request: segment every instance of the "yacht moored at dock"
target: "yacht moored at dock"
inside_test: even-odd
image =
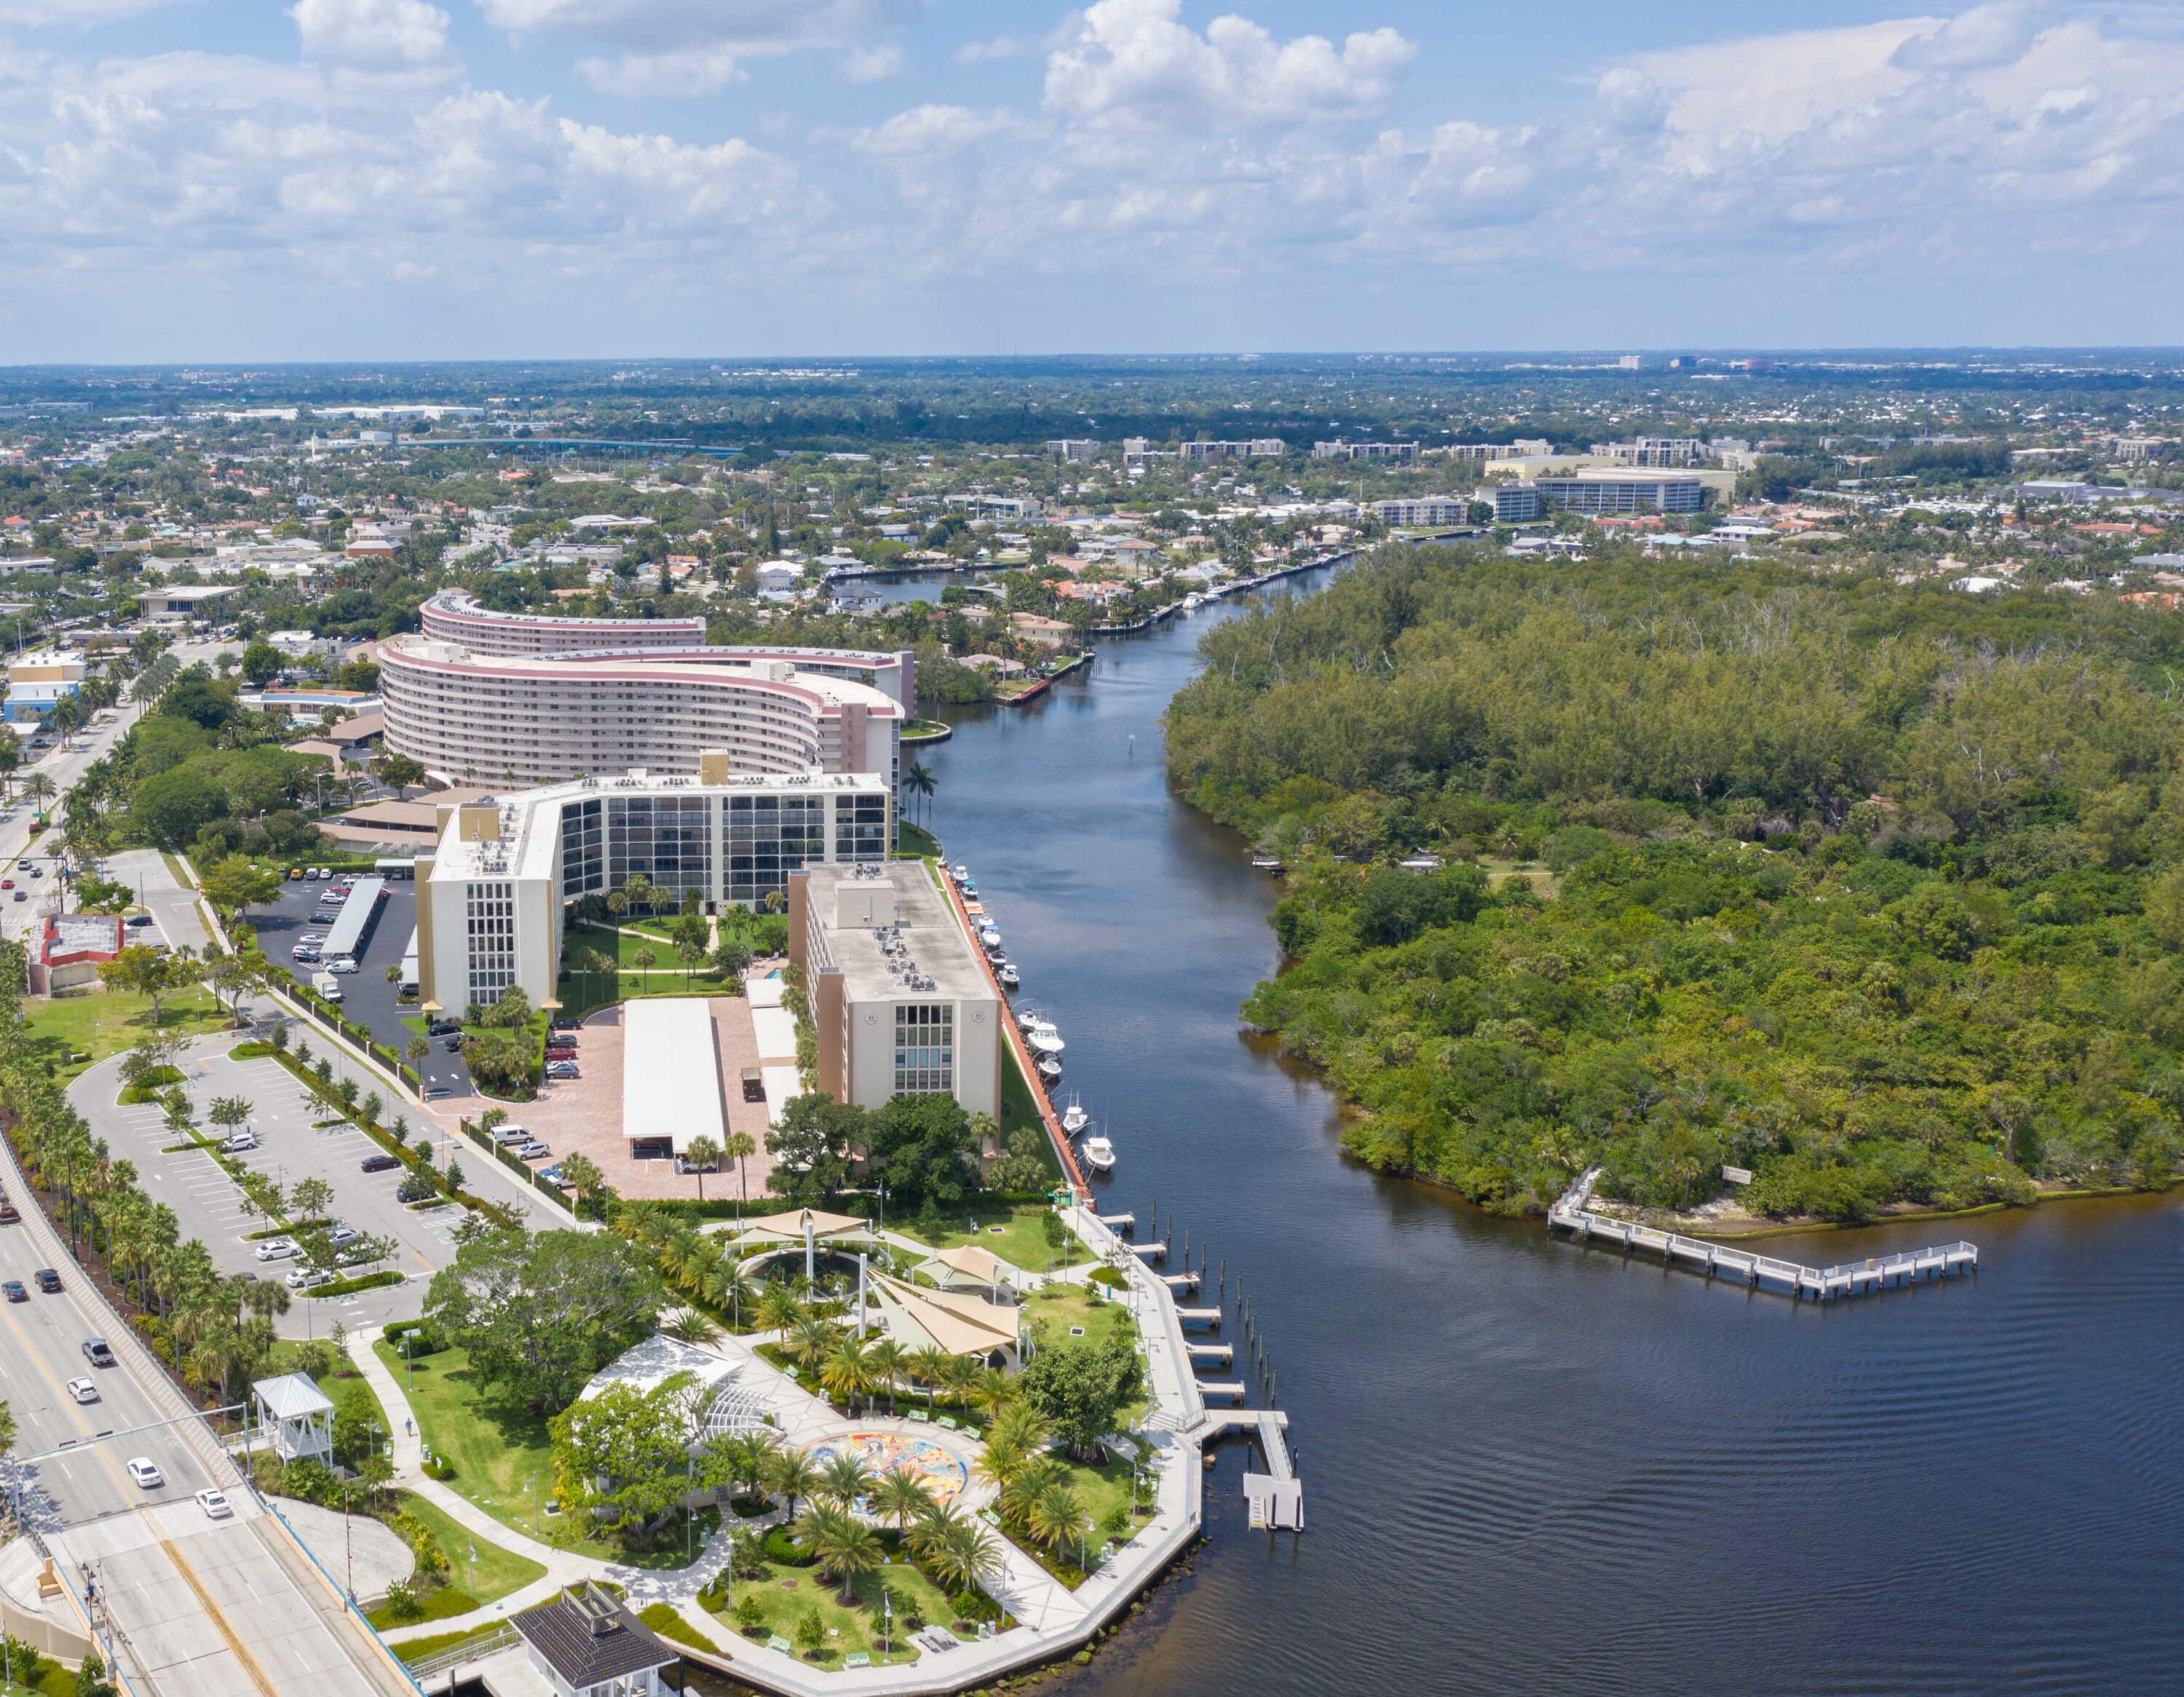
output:
[[[1104,1173],[1112,1171],[1117,1163],[1117,1155],[1111,1140],[1104,1135],[1094,1135],[1084,1139],[1081,1146],[1081,1158],[1086,1167],[1096,1172]]]

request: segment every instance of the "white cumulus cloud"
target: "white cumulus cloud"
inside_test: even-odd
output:
[[[1084,12],[1076,36],[1048,57],[1044,98],[1049,108],[1078,120],[1121,117],[1183,130],[1201,123],[1256,126],[1353,117],[1381,108],[1416,53],[1415,46],[1390,27],[1351,33],[1339,47],[1325,36],[1306,35],[1280,42],[1261,25],[1235,14],[1216,17],[1202,36],[1180,20],[1180,0],[1098,0]]]
[[[371,71],[414,70],[444,63],[448,57],[448,14],[425,0],[298,0],[290,8],[305,57],[355,70]]]

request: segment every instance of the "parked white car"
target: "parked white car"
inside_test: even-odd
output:
[[[295,1258],[299,1253],[298,1246],[292,1240],[286,1238],[276,1238],[260,1243],[255,1248],[255,1258],[263,1263]]]

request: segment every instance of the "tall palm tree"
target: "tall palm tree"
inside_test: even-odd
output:
[[[834,1576],[839,1586],[839,1600],[845,1607],[855,1604],[856,1580],[878,1570],[887,1560],[880,1538],[870,1526],[851,1515],[831,1516],[823,1528],[814,1528],[810,1544],[824,1567]]]
[[[909,1363],[911,1372],[927,1385],[929,1407],[933,1403],[937,1391],[947,1383],[955,1358],[950,1353],[937,1345],[926,1345],[911,1353]]]
[[[875,1380],[865,1344],[855,1334],[845,1333],[834,1342],[820,1370],[821,1383],[827,1392],[848,1406],[871,1390]]]
[[[820,1483],[815,1493],[842,1509],[849,1509],[872,1490],[875,1478],[860,1455],[846,1449],[838,1452],[820,1471]]]
[[[737,1208],[737,1220],[739,1227],[741,1207],[748,1197],[747,1178],[744,1164],[746,1159],[756,1152],[757,1145],[754,1136],[747,1132],[731,1132],[722,1146],[723,1158],[735,1161],[738,1169],[739,1189]]]
[[[867,1494],[872,1510],[881,1520],[893,1523],[898,1533],[906,1534],[911,1524],[933,1507],[933,1500],[920,1477],[905,1467],[895,1466],[883,1473]]]
[[[909,1352],[892,1337],[883,1337],[867,1349],[866,1356],[875,1388],[883,1386],[888,1396],[889,1417],[894,1416],[898,1388],[909,1360]]]
[[[913,759],[904,771],[902,782],[905,788],[918,801],[928,800],[935,793],[937,786],[934,774],[929,766]]]
[[[976,1589],[981,1582],[1000,1570],[998,1544],[982,1526],[950,1508],[938,1507],[911,1532],[911,1538],[917,1543],[917,1554],[936,1581],[954,1595]]]
[[[768,1280],[758,1301],[756,1316],[760,1329],[786,1337],[804,1318],[802,1305],[787,1285],[777,1280]]]
[[[1026,1455],[1036,1452],[1044,1445],[1050,1432],[1047,1421],[1029,1403],[1018,1398],[999,1413],[987,1432],[987,1445],[1003,1444]]]
[[[1080,1559],[1084,1554],[1084,1544],[1090,1527],[1090,1517],[1082,1497],[1074,1486],[1058,1475],[1048,1479],[1029,1505],[1025,1522],[1032,1535],[1060,1555],[1072,1541],[1078,1542]]]
[[[752,1285],[743,1271],[739,1258],[731,1252],[722,1255],[707,1277],[703,1294],[706,1301],[716,1309],[726,1306],[730,1311],[732,1325],[739,1331],[741,1327],[740,1310],[743,1303],[752,1299]]]
[[[775,1450],[765,1463],[764,1487],[772,1494],[784,1499],[788,1521],[796,1521],[799,1499],[810,1497],[820,1483],[818,1470],[803,1452],[785,1448]]]
[[[972,1399],[989,1417],[998,1416],[1017,1399],[1015,1382],[1002,1370],[989,1367],[982,1372],[969,1388]]]
[[[832,1349],[836,1329],[824,1319],[808,1313],[792,1327],[783,1344],[783,1350],[800,1366],[809,1371],[824,1360]]]

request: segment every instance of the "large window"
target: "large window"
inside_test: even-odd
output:
[[[711,885],[710,800],[705,795],[608,797],[606,843],[607,888],[620,888],[638,874],[678,899],[687,890],[697,890],[702,898],[710,898]]]
[[[561,815],[562,848],[562,895],[565,900],[604,889],[604,860],[600,801],[595,798],[564,804]]]
[[[952,1093],[953,1087],[953,1004],[898,1004],[895,1009],[895,1038],[894,1094]]]
[[[834,798],[834,860],[843,863],[882,862],[887,859],[888,800],[884,795],[838,794]]]

